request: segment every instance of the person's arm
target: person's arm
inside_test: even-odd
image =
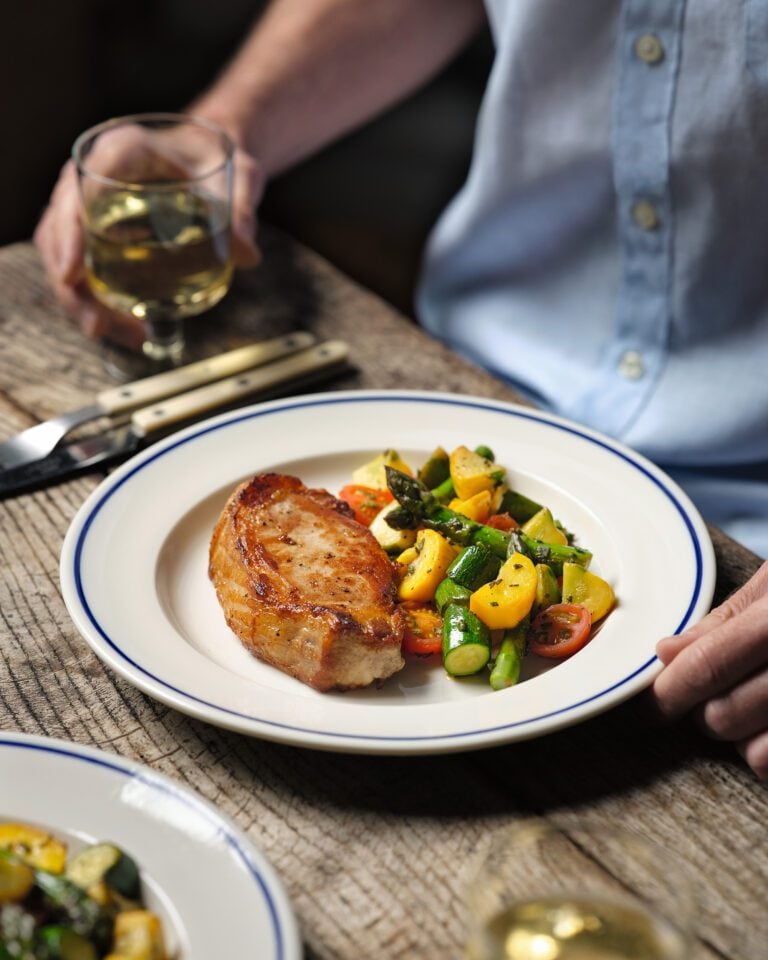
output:
[[[267,179],[401,99],[427,81],[463,47],[484,22],[482,0],[273,0],[235,57],[212,86],[189,107],[189,111],[219,122],[237,141],[233,226],[236,263],[251,265],[259,260],[254,239],[254,213]],[[83,281],[83,237],[78,215],[76,175],[71,162],[65,166],[35,235],[53,291],[65,306],[79,318],[86,333],[92,336],[109,335],[131,344],[141,340],[140,323],[109,311],[91,297]]]
[[[694,710],[707,733],[717,739],[732,741],[750,766],[761,779],[768,779],[768,562],[744,586],[684,634],[663,639],[657,646],[657,654],[665,666],[653,685],[653,695],[662,714],[673,719]]]
[[[268,178],[406,96],[437,73],[470,39],[484,21],[483,0],[273,0],[236,57],[214,84],[191,108],[193,112],[218,120],[261,165]]]

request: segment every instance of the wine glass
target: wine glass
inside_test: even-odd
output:
[[[233,272],[230,250],[230,230],[234,145],[224,130],[209,121],[186,115],[155,113],[113,118],[82,133],[73,146],[73,157],[77,168],[85,236],[85,262],[87,281],[95,297],[108,306],[143,320],[146,336],[140,356],[109,345],[106,364],[121,377],[133,379],[179,365],[185,358],[184,319],[204,312],[218,302],[228,290]]]
[[[468,960],[688,960],[691,955],[690,925],[693,908],[692,886],[679,865],[667,852],[633,831],[573,822],[526,821],[489,837],[489,850],[468,892],[469,922],[467,949]]]

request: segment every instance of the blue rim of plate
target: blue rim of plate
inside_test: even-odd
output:
[[[274,934],[278,960],[285,960],[285,936],[279,920],[277,907],[268,884],[249,854],[221,816],[187,790],[178,786],[170,779],[161,777],[149,770],[144,771],[132,762],[123,763],[118,759],[100,755],[96,749],[79,751],[76,746],[54,741],[50,743],[40,742],[46,738],[36,739],[22,735],[0,735],[0,747],[28,750],[60,756],[94,765],[126,777],[137,780],[153,789],[158,790],[191,807],[213,825],[224,837],[227,844],[255,882],[266,902]]]
[[[639,472],[665,495],[677,511],[691,539],[696,565],[694,585],[688,606],[678,625],[669,635],[678,634],[684,630],[701,598],[704,570],[702,547],[690,517],[673,490],[645,466],[643,457],[608,439],[560,418],[491,401],[414,393],[384,393],[319,395],[305,399],[272,403],[266,408],[256,407],[188,429],[177,438],[171,437],[156,449],[138,455],[115,480],[107,479],[108,489],[96,499],[88,514],[82,521],[74,549],[74,582],[79,603],[90,623],[102,639],[121,659],[150,680],[187,701],[217,711],[235,720],[243,720],[296,733],[354,742],[426,743],[466,739],[529,725],[571,712],[601,699],[629,683],[658,662],[655,655],[621,679],[591,696],[546,713],[505,724],[447,734],[400,736],[327,731],[269,720],[213,703],[179,688],[148,670],[128,655],[108,634],[95,617],[86,598],[81,573],[81,558],[88,532],[96,517],[111,497],[135,475],[176,449],[211,433],[231,427],[246,421],[311,407],[347,404],[394,402],[436,404],[489,411],[531,421],[573,435],[614,455]],[[196,711],[195,715],[210,720],[207,716]]]

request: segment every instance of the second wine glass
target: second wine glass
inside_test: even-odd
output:
[[[185,362],[184,319],[204,312],[218,302],[228,290],[232,275],[230,230],[234,145],[223,129],[207,121],[186,115],[166,114],[142,114],[113,119],[84,132],[73,147],[81,194],[87,280],[95,297],[109,307],[143,320],[146,334],[141,357],[111,356],[118,375],[135,379]]]

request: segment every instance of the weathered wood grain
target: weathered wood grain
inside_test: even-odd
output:
[[[659,727],[641,697],[595,719],[542,738],[474,753],[422,758],[370,757],[321,753],[257,741],[194,721],[144,696],[104,667],[79,636],[63,607],[58,584],[58,557],[64,534],[79,505],[100,480],[98,473],[0,504],[0,722],[3,728],[68,738],[134,758],[193,787],[236,820],[272,862],[286,885],[301,924],[308,957],[329,960],[368,956],[389,960],[440,960],[461,956],[464,893],[491,831],[530,815],[577,813],[596,823],[629,824],[665,845],[697,883],[699,956],[751,960],[763,956],[768,939],[766,908],[766,794],[730,747],[704,739],[692,722]],[[514,394],[479,369],[454,356],[316,256],[273,231],[264,230],[265,265],[258,273],[239,279],[235,294],[193,330],[193,348],[201,353],[213,342],[230,345],[299,328],[350,341],[356,371],[329,386],[426,388],[514,400]],[[36,254],[27,244],[0,250],[0,436],[89,399],[106,382],[96,345],[87,343],[46,292]],[[718,598],[726,596],[753,572],[760,561],[716,530],[712,531],[718,559]]]

